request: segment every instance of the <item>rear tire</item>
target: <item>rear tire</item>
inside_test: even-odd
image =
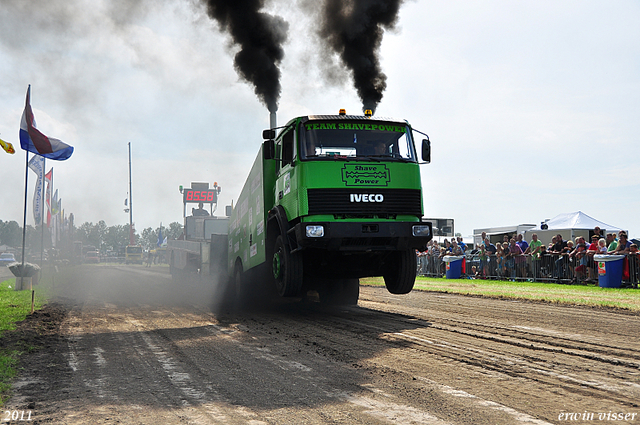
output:
[[[390,256],[389,263],[383,276],[387,290],[393,294],[406,294],[412,291],[415,282],[416,276],[417,261],[415,251],[412,249],[401,251],[396,251]]]
[[[246,292],[247,292],[245,286],[243,268],[241,263],[238,261],[234,269],[234,277],[232,282],[234,299],[236,306],[240,305],[244,300],[245,302]]]
[[[276,290],[281,297],[292,297],[299,296],[303,280],[303,270],[302,257],[299,252],[295,253],[291,253],[284,243],[283,235],[279,235],[275,240],[272,258],[271,270],[275,281]]]
[[[317,290],[321,304],[329,306],[346,305],[357,305],[359,297],[359,279],[336,279],[326,280],[323,286]]]
[[[225,311],[223,310],[235,311],[242,308],[245,293],[245,289],[243,283],[245,279],[241,262],[237,261],[231,276],[220,276],[218,284],[218,290],[214,297],[214,308],[218,311]]]

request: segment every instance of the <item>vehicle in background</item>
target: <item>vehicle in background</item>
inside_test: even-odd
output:
[[[126,254],[126,246],[119,246],[117,250],[117,262],[121,264],[125,262]]]
[[[16,261],[14,254],[6,252],[7,253],[4,253],[0,254],[0,266],[6,266]]]
[[[141,245],[128,245],[125,249],[125,264],[143,264],[143,251]]]
[[[111,262],[115,263],[118,262],[118,255],[117,251],[113,250],[107,250],[104,258],[104,262]]]
[[[75,264],[81,264],[83,260],[83,243],[80,241],[75,241],[73,242],[72,263]]]
[[[228,278],[226,270],[229,218],[214,216],[217,206],[218,196],[222,189],[215,181],[212,188],[207,182],[192,182],[190,188],[179,187],[183,198],[183,209],[184,227],[183,234],[179,240],[169,240],[165,251],[166,259],[170,267],[170,272],[174,281],[182,284],[187,281],[194,280],[213,284],[221,282],[226,283]],[[187,204],[198,204],[198,208],[192,208],[191,215],[187,215]],[[227,216],[230,212],[230,206],[227,212]],[[208,206],[208,211],[203,206]]]
[[[100,261],[99,252],[97,251],[88,251],[85,256],[85,263],[99,263]]]

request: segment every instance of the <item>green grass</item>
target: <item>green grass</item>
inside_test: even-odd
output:
[[[521,299],[566,304],[617,308],[635,311],[640,311],[640,289],[632,289],[601,288],[597,286],[568,285],[548,283],[458,279],[431,278],[417,277],[414,289],[427,291],[510,299]],[[384,286],[383,278],[361,278],[361,285]]]
[[[21,291],[15,291],[15,279],[11,278],[0,283],[0,339],[6,331],[16,330],[16,322],[24,320],[30,312],[31,308],[31,291],[27,290]],[[2,406],[9,394],[12,382],[16,374],[16,366],[20,355],[22,351],[16,347],[5,347],[0,350],[0,406]],[[40,291],[36,290],[35,308],[40,309],[45,300],[43,296],[39,295]]]
[[[0,407],[4,406],[5,400],[9,397],[11,386],[16,374],[16,366],[19,354],[19,352],[14,350],[3,350],[0,354]]]
[[[15,291],[15,279],[11,278],[0,283],[0,335],[7,330],[13,330],[16,328],[15,323],[24,319],[30,313],[31,305],[31,291],[27,290],[19,291]],[[38,309],[42,307],[43,298],[39,295],[39,291],[36,291],[35,308]],[[34,289],[38,290],[38,285]]]

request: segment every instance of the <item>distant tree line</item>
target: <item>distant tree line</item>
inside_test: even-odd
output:
[[[77,227],[72,224],[64,231],[64,239],[70,242],[79,241],[86,245],[94,246],[104,254],[107,250],[116,250],[129,244],[129,224],[121,225],[107,226],[104,220],[97,223],[86,222]],[[162,234],[162,239],[176,239],[183,233],[183,225],[177,222],[173,222],[166,226],[158,227],[154,229],[150,227],[143,229],[142,234],[134,233],[136,243],[142,245],[144,249],[153,249],[157,246],[160,230]],[[22,227],[15,221],[0,221],[0,245],[7,245],[16,249],[22,246]],[[43,240],[45,249],[51,248],[51,236],[48,229],[46,229],[43,237],[40,226],[34,227],[27,224],[26,241],[26,246],[30,247],[32,251],[39,250]]]
[[[80,241],[85,245],[91,245],[97,247],[99,251],[104,253],[108,250],[115,250],[129,244],[129,225],[116,225],[107,227],[106,223],[102,220],[95,224],[87,222],[78,227],[75,236],[75,241]],[[160,230],[162,233],[162,238],[167,237],[168,240],[172,239],[176,239],[182,234],[183,228],[182,223],[174,222],[166,226],[162,226],[162,230],[158,227],[154,229],[150,227],[143,229],[141,235],[136,231],[134,234],[136,244],[140,244],[146,250],[153,249],[157,246]]]
[[[4,221],[0,220],[0,245],[6,245],[14,248],[21,247],[23,235],[22,228],[16,221]],[[36,229],[32,226],[27,225],[27,244],[30,244],[36,235]],[[39,247],[39,240],[38,245]]]

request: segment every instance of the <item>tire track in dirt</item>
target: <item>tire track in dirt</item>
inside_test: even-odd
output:
[[[222,336],[233,345],[233,350],[225,349],[225,355],[234,368],[243,367],[237,359],[242,359],[269,365],[271,369],[263,367],[259,368],[263,380],[274,382],[278,380],[272,374],[287,374],[290,385],[300,386],[300,382],[311,389],[313,395],[303,396],[310,401],[298,400],[295,404],[298,409],[302,407],[307,408],[306,419],[309,423],[326,423],[329,419],[334,420],[335,412],[324,412],[320,415],[313,414],[319,397],[329,403],[341,405],[340,416],[347,414],[352,417],[361,417],[363,413],[384,420],[401,420],[405,423],[420,423],[436,425],[448,424],[420,409],[394,403],[389,400],[381,402],[375,397],[358,395],[354,392],[332,386],[329,380],[317,374],[317,369],[324,369],[316,364],[308,366],[298,361],[289,359],[281,354],[274,354],[272,349],[265,344],[263,339],[268,334],[256,336],[254,330],[244,324],[236,324],[229,326],[219,325],[206,320],[203,324],[207,332],[218,337]],[[153,331],[172,347],[173,356],[181,362],[191,364],[190,370],[197,371],[203,376],[211,375],[211,371],[201,365],[201,361],[189,350],[185,350],[170,332],[165,329],[160,329]],[[201,315],[194,315],[192,319],[201,321],[207,315],[207,311],[201,311]],[[248,340],[244,334],[248,332],[255,334]],[[235,395],[229,394],[229,400],[234,399]],[[383,395],[388,399],[393,397],[389,395]],[[280,415],[286,419],[288,414]],[[251,410],[244,410],[245,415]],[[364,422],[374,423],[369,419]],[[250,387],[245,391],[253,391]],[[194,305],[194,311],[199,308]]]
[[[615,331],[609,332],[610,324],[597,334],[592,334],[585,338],[580,332],[593,332],[587,327],[563,329],[565,323],[556,323],[555,328],[504,324],[513,319],[512,315],[503,313],[499,323],[492,319],[489,324],[481,317],[474,323],[462,314],[456,318],[445,314],[431,321],[428,327],[421,328],[420,332],[384,333],[397,339],[414,341],[419,350],[467,363],[473,367],[477,367],[562,388],[573,393],[616,402],[628,407],[638,407],[637,400],[640,395],[638,380],[640,367],[638,338],[633,337],[639,329],[638,317],[633,315],[562,307],[542,305],[542,309],[565,313],[570,312],[577,324],[588,317],[588,323],[600,317],[603,323],[613,322]],[[422,309],[402,308],[405,314],[414,313],[417,318],[435,317]],[[371,307],[389,310],[385,304],[371,303]],[[495,313],[481,312],[480,316],[490,316]],[[536,309],[536,305],[528,307]]]
[[[81,403],[76,403],[66,410],[65,423],[76,423],[72,420],[81,412],[80,418],[77,423],[100,423],[114,417],[125,418],[124,423],[139,421],[143,423],[176,423],[186,421],[193,424],[226,423],[246,423],[247,417],[235,407],[225,407],[225,403],[210,383],[203,380],[195,373],[191,364],[176,356],[172,347],[157,329],[147,326],[147,321],[166,316],[174,316],[175,311],[170,310],[147,314],[144,309],[100,308],[82,306],[72,311],[70,323],[82,323],[82,327],[72,326],[81,337],[76,337],[72,345],[70,360],[76,369],[75,379],[71,384],[71,391],[76,393],[81,391],[78,387],[86,387],[86,399]]]
[[[383,423],[392,417],[406,419],[407,423],[448,424],[422,410],[389,401],[391,395],[358,395],[358,385],[336,387],[317,373],[324,365],[310,367],[298,361],[283,358],[268,347],[269,337],[247,338],[248,328],[242,324],[229,326],[217,324],[214,317],[204,313],[196,314],[173,309],[160,309],[150,313],[144,309],[81,306],[70,312],[69,328],[76,334],[69,357],[76,370],[75,378],[70,386],[71,393],[86,392],[84,401],[71,404],[63,418],[64,423],[100,423],[116,416],[146,423],[152,418],[172,423],[183,421],[194,424],[215,423],[281,423],[280,419],[261,421],[261,409],[276,407],[276,418],[292,419],[288,408],[292,401],[296,408],[309,410],[306,414],[308,423],[323,423],[336,415],[334,411],[316,412],[320,397],[326,403],[339,405],[340,415],[348,414],[358,422]],[[295,386],[306,386],[298,400],[276,403],[276,396],[286,388],[286,383]],[[272,383],[260,388],[242,380]],[[270,393],[273,399],[260,393],[257,400],[248,400],[257,392]],[[246,363],[262,363],[256,371]],[[149,405],[163,408],[150,410]],[[223,341],[228,344],[218,350]],[[387,398],[383,402],[375,398]],[[194,340],[200,341],[195,347]]]
[[[254,319],[252,329],[259,330],[265,334],[274,335],[301,351],[307,350],[308,354],[316,354],[338,364],[347,364],[370,375],[379,375],[383,377],[394,375],[404,375],[402,379],[411,382],[415,387],[415,381],[430,382],[430,386],[439,389],[439,406],[446,406],[446,410],[477,414],[480,408],[485,416],[490,416],[486,410],[494,410],[511,418],[506,422],[499,421],[494,423],[548,423],[504,405],[467,394],[465,403],[461,404],[456,402],[460,395],[450,387],[440,385],[435,382],[406,371],[400,365],[405,363],[402,358],[388,356],[388,361],[383,364],[376,364],[368,359],[370,355],[375,357],[377,352],[385,353],[390,347],[380,347],[380,344],[396,346],[400,345],[404,349],[415,349],[413,341],[396,341],[388,340],[380,336],[389,333],[395,333],[399,329],[412,328],[416,326],[415,320],[388,320],[395,315],[360,308],[336,310],[314,310],[309,311],[297,309],[287,312],[285,323],[279,315],[264,315],[259,319]],[[366,385],[373,391],[389,394],[393,392],[393,387],[389,392],[388,383],[381,382],[376,385]],[[408,406],[416,405],[418,409],[424,405],[424,399],[409,400]]]
[[[499,389],[505,379],[517,380],[517,385],[507,385],[508,389],[502,392],[505,399],[525,401],[533,391],[542,399],[549,395],[560,394],[564,402],[554,408],[558,411],[569,400],[584,409],[600,408],[605,411],[613,406],[625,409],[636,408],[639,393],[637,341],[633,336],[638,323],[637,317],[623,314],[625,320],[631,322],[626,335],[623,331],[618,345],[607,343],[610,334],[594,335],[584,338],[577,332],[562,330],[562,322],[558,329],[496,323],[472,322],[465,313],[457,317],[434,317],[429,311],[401,306],[390,308],[386,304],[363,301],[360,308],[352,309],[351,314],[321,315],[302,314],[294,318],[307,325],[309,334],[316,334],[314,342],[324,354],[340,362],[358,361],[357,356],[350,358],[350,352],[362,352],[362,345],[386,340],[390,350],[416,351],[415,358],[429,358],[445,365],[464,364],[470,377],[489,376]],[[400,357],[389,356],[381,362],[376,359],[376,367],[421,378],[421,370]],[[610,316],[612,312],[577,311],[575,316]],[[511,318],[499,307],[497,311],[505,319]],[[560,306],[543,307],[562,311],[568,308]],[[553,406],[548,399],[544,404]],[[298,323],[300,331],[306,330]],[[585,339],[597,341],[592,343]]]

